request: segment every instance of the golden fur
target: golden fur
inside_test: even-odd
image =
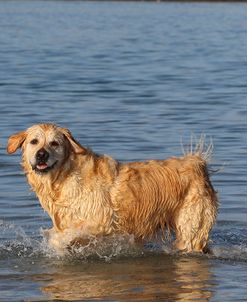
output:
[[[39,124],[13,135],[9,139],[7,149],[8,153],[14,153],[20,146],[23,150],[22,165],[30,185],[37,195],[42,206],[52,219],[53,227],[50,232],[52,244],[56,245],[64,239],[70,230],[74,230],[74,237],[68,236],[67,241],[79,240],[84,235],[106,235],[116,233],[126,233],[133,234],[138,241],[155,235],[159,229],[164,230],[174,230],[176,237],[175,245],[177,249],[188,252],[195,251],[206,251],[209,233],[216,219],[218,204],[217,197],[209,178],[206,161],[200,152],[191,153],[179,158],[172,158],[165,160],[153,160],[141,162],[120,163],[108,156],[99,156],[78,143],[67,129],[51,124]],[[37,163],[37,154],[40,149],[49,154],[49,159],[45,162]]]

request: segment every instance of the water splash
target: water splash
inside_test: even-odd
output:
[[[212,236],[213,242],[212,250],[214,257],[225,260],[234,261],[242,261],[247,262],[247,237],[246,228],[240,227],[241,226],[235,227],[231,227],[223,224],[220,228],[215,231]]]
[[[15,257],[30,257],[39,250],[39,241],[28,236],[22,228],[13,224],[5,222],[2,220],[0,220],[0,259]]]
[[[139,245],[135,243],[133,235],[114,235],[107,237],[101,237],[89,236],[86,244],[81,246],[75,245],[69,248],[61,250],[63,251],[54,249],[49,243],[48,237],[46,235],[46,230],[41,229],[39,238],[33,238],[27,235],[23,228],[0,220],[0,231],[1,235],[0,240],[0,259],[15,258],[38,258],[42,257],[56,259],[79,259],[83,260],[94,259],[98,259],[106,261],[109,261],[118,257],[126,256],[133,257],[143,255],[143,250]]]
[[[171,242],[164,242],[158,239],[156,241],[148,242],[142,245],[135,242],[133,235],[115,235],[104,237],[89,236],[86,243],[82,245],[74,245],[67,249],[67,247],[62,254],[50,246],[48,238],[45,234],[45,230],[40,229],[40,235],[34,238],[30,236],[20,227],[0,220],[0,259],[17,258],[45,258],[65,260],[101,260],[106,262],[123,257],[141,257],[145,255],[156,255],[162,253],[172,255],[177,253],[173,250]],[[240,261],[247,262],[247,235],[244,228],[236,228],[226,229],[222,226],[212,233],[212,241],[211,246],[212,254],[207,257],[223,260],[232,261]]]
[[[113,259],[121,257],[132,257],[139,256],[143,254],[142,248],[135,243],[133,235],[114,235],[107,237],[97,237],[93,236],[89,238],[88,244],[81,246],[75,246],[70,249],[69,253],[69,257],[75,257],[80,259],[84,259],[97,258],[103,260],[107,262],[111,261]]]

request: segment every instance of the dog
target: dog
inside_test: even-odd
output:
[[[83,146],[77,142],[68,129],[52,124],[38,124],[9,137],[7,148],[9,154],[16,152],[18,148],[22,148],[22,166],[31,187],[35,192],[43,208],[49,215],[53,223],[53,227],[50,231],[51,243],[56,246],[66,238],[68,245],[83,242],[83,235],[104,236],[115,234],[132,234],[136,241],[143,241],[154,237],[160,229],[163,233],[167,230],[172,231],[175,235],[174,247],[178,250],[184,252],[207,252],[208,246],[209,234],[216,220],[218,205],[217,195],[210,181],[206,158],[200,148],[194,152],[190,152],[181,157],[174,157],[164,160],[152,160],[140,162],[121,163],[106,155],[97,155],[90,149]]]

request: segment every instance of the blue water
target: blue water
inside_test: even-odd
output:
[[[0,1],[0,235],[0,301],[115,301],[246,301],[247,265],[246,147],[247,143],[247,4],[163,3],[52,1]],[[20,153],[8,157],[5,150],[8,136],[37,122],[53,122],[69,128],[79,141],[97,152],[110,155],[122,161],[142,160],[150,158],[159,159],[182,154],[181,140],[183,145],[190,144],[191,134],[198,136],[203,133],[214,142],[214,154],[211,164],[213,169],[219,170],[211,177],[221,203],[217,223],[211,235],[213,256],[195,256],[177,255],[171,252],[168,245],[160,247],[160,243],[152,243],[141,251],[128,245],[128,238],[112,238],[111,242],[94,242],[80,257],[60,258],[50,251],[42,235],[42,230],[51,226],[51,221],[43,210],[34,194],[30,191],[20,167]]]

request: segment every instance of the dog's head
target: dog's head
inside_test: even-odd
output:
[[[18,148],[22,148],[24,160],[34,171],[40,174],[45,174],[57,169],[64,163],[71,153],[80,154],[84,154],[87,150],[79,144],[73,137],[68,129],[59,127],[53,124],[39,124],[31,127],[26,130],[10,136],[7,147],[7,152],[10,154],[14,153]]]

